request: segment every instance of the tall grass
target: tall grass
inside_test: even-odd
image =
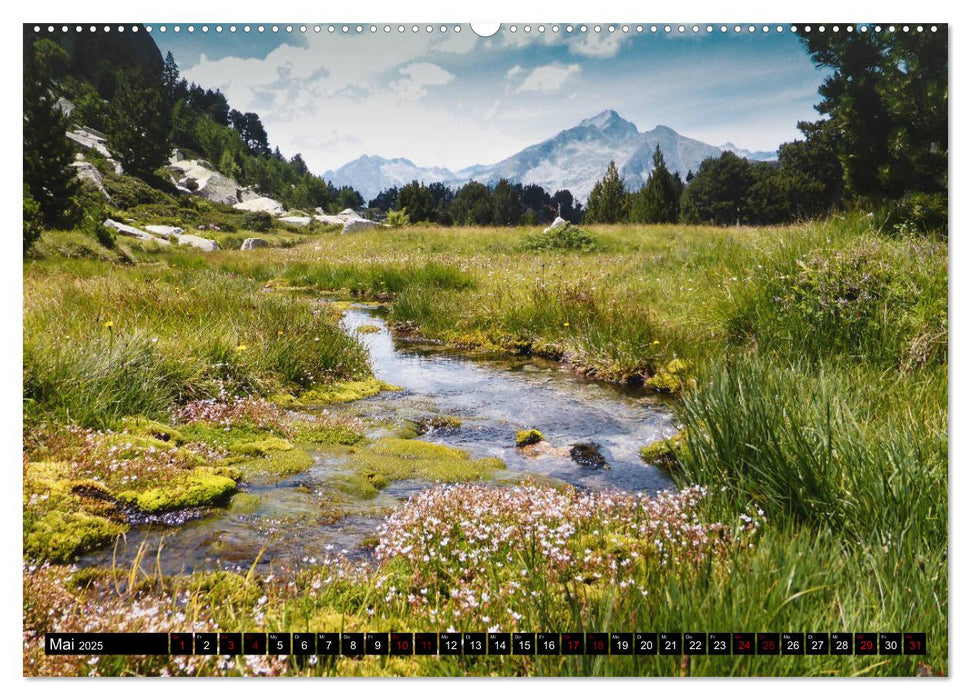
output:
[[[24,305],[24,397],[27,420],[53,415],[61,420],[99,428],[126,414],[163,417],[176,403],[223,394],[269,393],[278,390],[307,388],[322,381],[365,377],[369,373],[366,350],[338,329],[335,320],[311,301],[267,292],[249,280],[208,270],[176,270],[161,266],[124,268],[95,262],[77,265],[36,265],[25,268]]]

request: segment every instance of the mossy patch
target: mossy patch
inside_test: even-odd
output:
[[[235,462],[234,466],[240,469],[246,474],[257,473],[265,473],[282,475],[293,474],[307,469],[314,464],[314,458],[307,451],[300,449],[290,449],[292,450],[271,452],[261,457]]]
[[[231,449],[235,452],[248,456],[259,457],[264,457],[273,452],[286,452],[294,449],[294,446],[288,441],[282,438],[270,435],[256,440],[235,443],[231,445]]]
[[[668,438],[660,440],[641,448],[640,455],[644,462],[666,469],[671,469],[677,465],[679,458],[686,448],[686,437],[683,430]]]
[[[543,434],[538,430],[530,429],[517,432],[516,437],[516,446],[520,448],[538,443],[544,439]]]
[[[644,385],[659,392],[673,394],[681,392],[696,385],[696,380],[689,375],[687,363],[677,358],[667,363],[663,368],[657,371],[651,376],[645,379]]]
[[[379,380],[372,377],[365,380],[342,382],[316,387],[305,392],[292,400],[291,405],[320,405],[349,402],[376,395],[383,391],[401,391],[402,388]]]
[[[418,423],[421,433],[432,431],[454,430],[462,426],[462,422],[459,418],[448,415],[435,415],[422,418]]]
[[[363,334],[373,334],[381,332],[381,327],[376,325],[370,324],[365,324],[360,326],[356,329],[358,333]]]
[[[226,502],[231,494],[236,490],[236,483],[233,479],[206,468],[198,468],[183,476],[167,481],[165,484],[139,492],[127,491],[119,494],[119,498],[145,513],[158,513],[185,508],[222,504]]]
[[[498,458],[471,459],[466,451],[413,439],[383,438],[368,445],[345,448],[347,463],[352,471],[337,479],[336,483],[341,490],[358,497],[366,498],[375,496],[378,492],[397,481],[412,479],[433,482],[465,482],[482,480],[496,471],[505,469],[505,464]]]
[[[67,513],[52,511],[33,522],[24,539],[24,553],[28,558],[59,562],[69,561],[77,555],[107,543],[125,531],[125,526],[111,521],[106,518],[81,512]]]
[[[167,443],[173,443],[177,445],[181,445],[185,442],[184,438],[180,432],[172,427],[160,422],[141,417],[130,417],[122,420],[121,425],[125,433],[132,435],[136,435],[148,437]]]
[[[294,427],[293,438],[296,443],[343,445],[353,445],[364,439],[364,435],[349,427],[341,425],[323,424],[316,424],[309,422],[303,422]]]

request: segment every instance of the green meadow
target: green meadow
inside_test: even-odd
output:
[[[927,633],[928,656],[405,658],[46,657],[38,644],[25,644],[25,674],[60,675],[911,675],[948,673],[948,257],[946,240],[887,233],[865,215],[850,214],[812,223],[762,228],[671,225],[589,225],[544,238],[533,228],[447,228],[415,226],[342,235],[332,230],[259,234],[279,246],[250,251],[161,248],[120,239],[106,247],[83,232],[46,231],[24,263],[24,626],[27,637],[49,630],[176,631],[562,631],[915,631]],[[537,355],[564,363],[583,376],[670,396],[682,430],[662,445],[644,445],[647,460],[664,466],[680,490],[655,499],[632,494],[592,493],[531,481],[490,489],[478,481],[504,465],[407,436],[370,438],[368,424],[320,408],[396,389],[374,380],[363,345],[338,325],[345,302],[379,302],[395,334],[475,352]],[[301,472],[320,450],[358,454],[347,484],[365,497],[402,478],[425,478],[431,487],[388,515],[365,563],[335,557],[307,565],[290,577],[219,571],[163,576],[146,549],[130,567],[76,568],[74,557],[123,537],[134,517],[235,503],[249,474]]]

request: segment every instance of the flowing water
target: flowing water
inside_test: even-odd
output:
[[[331,409],[369,419],[374,425],[387,426],[438,415],[460,418],[460,427],[429,432],[421,439],[467,450],[473,458],[495,456],[509,467],[495,476],[497,484],[508,483],[528,473],[540,478],[567,482],[583,489],[615,488],[652,492],[671,487],[671,481],[659,470],[642,462],[638,448],[671,434],[676,426],[670,409],[656,397],[579,377],[562,364],[529,358],[486,358],[421,344],[394,341],[384,322],[370,308],[352,307],[341,322],[351,334],[364,325],[378,325],[379,333],[357,334],[370,353],[374,376],[404,388]],[[367,555],[360,543],[371,536],[388,511],[430,483],[414,480],[395,482],[372,499],[353,498],[335,485],[345,469],[340,458],[322,449],[309,469],[290,476],[256,475],[249,478],[228,508],[207,509],[196,518],[168,526],[162,523],[133,525],[123,543],[83,557],[80,565],[128,564],[144,541],[153,567],[160,538],[165,540],[158,560],[163,573],[174,573],[205,569],[247,569],[260,557],[259,569],[295,566],[340,551],[351,557]],[[568,448],[575,443],[596,444],[610,469],[582,467],[570,458]],[[539,429],[552,449],[536,456],[515,448],[515,432],[529,428]],[[392,430],[386,427],[374,429],[374,437]]]

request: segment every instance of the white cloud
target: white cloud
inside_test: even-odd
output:
[[[428,87],[444,85],[451,81],[455,77],[450,73],[436,64],[424,62],[414,62],[399,69],[399,73],[405,77],[388,85],[392,92],[405,99],[416,100],[426,96]]]
[[[521,65],[515,65],[507,71],[506,76],[508,78],[512,78],[519,74],[524,70]]]
[[[541,66],[532,70],[518,87],[517,92],[554,92],[559,89],[572,77],[580,73],[582,68],[577,64],[551,64],[546,66]]]
[[[589,30],[585,33],[580,35],[574,34],[568,41],[569,51],[574,54],[599,59],[610,58],[617,55],[625,42],[631,35],[618,32],[594,32]]]

